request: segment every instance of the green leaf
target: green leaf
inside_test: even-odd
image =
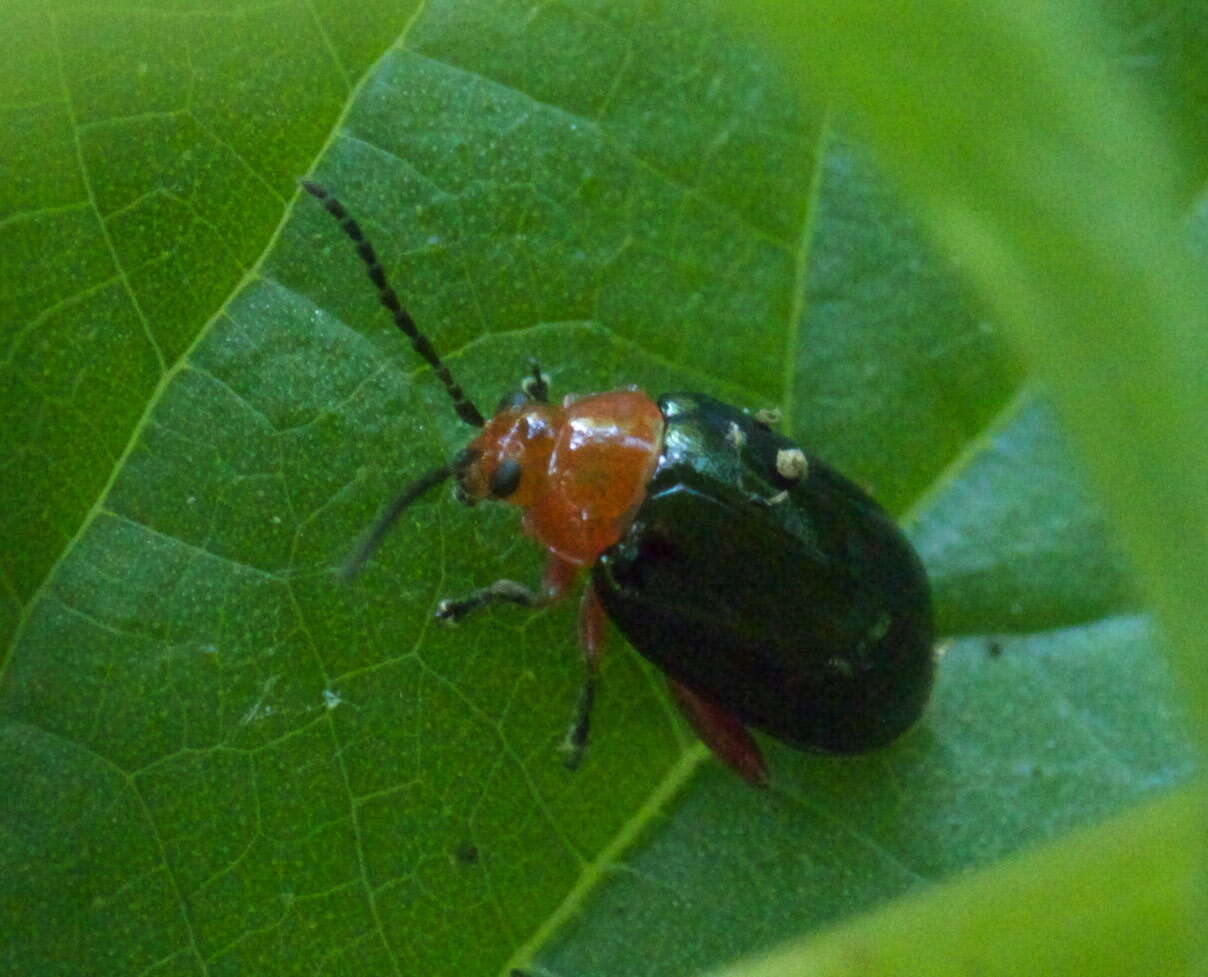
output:
[[[1203,843],[1198,795],[1186,790],[1126,814],[989,871],[937,887],[757,961],[746,961],[726,973],[746,977],[858,977],[863,974],[908,975],[923,973],[955,977],[973,972],[994,977],[1028,973],[1113,977],[1120,974],[1193,974],[1200,935],[1190,908],[1196,900]]]
[[[12,444],[0,490],[0,532],[6,544],[0,632],[7,637],[102,495],[159,387],[262,251],[296,185],[331,131],[356,78],[411,16],[407,4],[374,0],[357,5],[364,22],[341,17],[320,22],[305,4],[250,10],[231,3],[177,12],[173,4],[146,4],[137,9],[96,9],[58,2],[10,5],[0,16],[0,80],[5,124],[0,129],[1,310],[5,327],[3,427]]]
[[[1063,832],[1185,778],[1192,760],[1150,627],[1043,396],[999,345],[998,327],[949,261],[935,255],[861,152],[799,94],[764,49],[697,3],[517,5],[445,1],[411,9],[303,8],[9,12],[4,158],[17,177],[0,182],[9,470],[3,502],[9,650],[0,682],[0,859],[10,940],[0,958],[11,972],[496,974],[527,965],[555,975],[684,973],[721,962]],[[385,499],[467,441],[442,388],[383,316],[350,243],[293,178],[311,172],[340,194],[371,236],[411,310],[483,410],[518,382],[528,355],[539,357],[559,395],[637,384],[652,392],[698,388],[748,407],[780,406],[787,430],[875,491],[905,521],[932,573],[947,650],[934,705],[918,730],[878,755],[838,761],[767,744],[774,789],[756,793],[707,758],[668,705],[658,673],[614,638],[587,764],[569,775],[558,752],[581,680],[571,605],[536,615],[502,607],[452,630],[432,624],[434,602],[502,576],[535,580],[541,561],[510,510],[465,509],[439,491],[413,507],[357,584],[342,584],[335,571]]]

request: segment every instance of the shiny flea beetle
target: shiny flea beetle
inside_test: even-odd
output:
[[[359,572],[405,507],[450,477],[463,503],[502,499],[523,509],[523,528],[548,554],[539,590],[502,579],[461,599],[440,601],[436,617],[453,622],[497,600],[540,608],[564,596],[584,568],[592,569],[580,603],[578,632],[587,674],[568,739],[568,767],[577,765],[586,747],[607,615],[637,650],[666,673],[674,698],[700,737],[719,758],[752,784],[767,784],[767,768],[749,725],[800,748],[842,754],[863,752],[889,743],[919,719],[929,696],[934,671],[932,606],[926,573],[910,544],[878,504],[852,482],[772,429],[772,417],[753,415],[699,393],[667,394],[655,401],[635,388],[550,403],[546,379],[534,361],[520,391],[504,396],[493,418],[485,420],[400,303],[366,237],[339,201],[321,186],[305,180],[303,187],[317,198],[355,244],[384,307],[448,390],[459,418],[482,431],[449,462],[420,477],[386,508],[348,563],[347,575]]]

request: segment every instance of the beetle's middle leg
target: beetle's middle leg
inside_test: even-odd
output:
[[[579,644],[583,654],[586,673],[574,719],[568,732],[564,748],[567,752],[566,767],[573,770],[579,766],[585,753],[588,742],[606,631],[606,614],[590,580],[584,590],[580,605],[578,629]]]
[[[588,741],[606,630],[606,614],[590,581],[584,591],[579,611],[578,634],[586,671],[584,682],[564,747],[567,752],[566,767],[574,770],[582,761]],[[460,599],[439,601],[435,617],[453,624],[475,611],[497,601],[505,601],[532,608],[544,607],[562,598],[577,578],[580,569],[551,553],[547,560],[540,590],[535,591],[512,580],[501,579]]]
[[[561,598],[573,583],[578,573],[578,568],[551,554],[547,560],[540,589],[535,591],[517,582],[507,579],[501,579],[460,599],[444,599],[438,603],[435,616],[438,620],[456,623],[471,613],[498,601],[505,601],[536,609],[547,606]]]

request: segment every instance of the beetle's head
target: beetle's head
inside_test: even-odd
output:
[[[557,435],[562,409],[543,403],[533,403],[523,392],[503,398],[497,413],[488,421],[483,430],[453,462],[450,467],[457,484],[457,497],[470,506],[482,500],[504,500],[520,506],[531,505],[544,491],[549,461]]]

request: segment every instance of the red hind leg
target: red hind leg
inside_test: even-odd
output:
[[[671,678],[668,678],[669,685],[679,707],[700,738],[720,760],[754,786],[765,787],[769,784],[766,765],[759,747],[743,724],[731,713]]]

